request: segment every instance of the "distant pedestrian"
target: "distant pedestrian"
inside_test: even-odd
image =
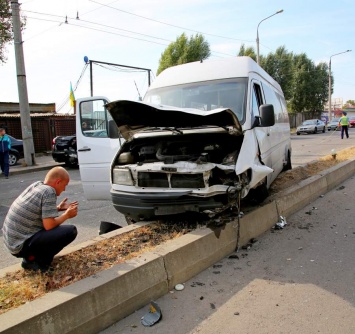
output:
[[[48,270],[55,255],[76,238],[77,234],[77,230],[75,226],[71,225],[62,225],[66,220],[76,216],[78,209],[78,202],[69,203],[66,198],[61,201],[59,205],[56,204],[57,197],[64,191],[69,182],[70,178],[68,172],[62,167],[54,167],[47,174],[43,182],[39,181],[32,184],[23,191],[11,205],[4,222],[2,230],[5,245],[12,255],[19,258],[23,258],[22,267],[27,270],[39,270],[43,272]],[[60,216],[58,211],[64,211]]]
[[[9,137],[6,133],[4,127],[0,127],[0,162],[1,170],[4,175],[6,179],[8,179],[9,173],[9,154],[11,147],[11,141]]]
[[[343,139],[344,135],[344,131],[347,138],[349,138],[348,130],[349,124],[349,117],[348,119],[347,114],[344,110],[344,112],[342,112],[342,115],[339,120],[339,124],[337,125],[341,126],[341,139]]]

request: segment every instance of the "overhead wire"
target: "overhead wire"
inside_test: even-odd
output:
[[[77,89],[81,81],[88,66],[88,63],[85,63],[85,64],[78,79],[73,88],[74,93]],[[57,109],[57,113],[59,111],[68,103],[70,98],[70,94],[67,94],[67,97],[65,98]]]
[[[179,26],[165,22],[153,19],[140,15],[132,13],[128,11],[122,10],[115,7],[110,6],[107,4],[103,4],[99,2],[92,0],[87,0],[94,3],[99,4],[105,7],[128,14],[134,16],[148,20],[165,25],[177,28],[194,32],[209,36],[211,36],[221,38],[238,41],[253,42],[255,41],[252,41],[239,39],[213,34],[203,32],[188,28],[180,26]]]

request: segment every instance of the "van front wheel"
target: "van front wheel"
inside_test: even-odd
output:
[[[260,204],[268,197],[269,193],[267,186],[266,178],[265,180],[261,185],[254,189],[251,189],[248,194],[247,197],[247,198],[251,203],[252,204],[256,205]]]
[[[291,158],[291,154],[289,150],[287,153],[287,158],[286,163],[283,168],[283,171],[291,170],[292,168]]]

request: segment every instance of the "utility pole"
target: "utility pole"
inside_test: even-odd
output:
[[[23,145],[25,162],[27,166],[31,166],[35,164],[35,156],[31,122],[27,88],[23,48],[23,44],[21,30],[20,13],[18,0],[11,0],[12,17],[16,63],[17,79],[19,99],[21,126]]]

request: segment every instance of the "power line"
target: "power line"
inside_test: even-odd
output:
[[[54,20],[41,18],[27,16],[28,19],[32,19],[42,21],[51,22],[55,22],[63,24],[63,23],[74,26],[82,28],[101,32],[118,36],[142,41],[146,42],[165,46],[169,46],[169,44],[164,43],[160,43],[158,42],[145,39],[121,34],[112,32],[105,30],[94,28],[73,23]],[[235,56],[230,54],[229,54],[211,50],[211,54],[212,53],[217,57],[221,57],[217,55],[220,54],[226,56]],[[156,38],[157,40],[157,37],[147,35],[145,35],[150,37],[151,38]],[[57,16],[58,15],[48,14],[49,15],[53,16]],[[64,18],[63,16],[59,16],[57,17]],[[102,24],[95,23],[95,24],[100,25]],[[76,23],[77,22],[79,21],[75,19]],[[171,43],[174,41],[168,41]],[[118,28],[113,28],[116,29],[120,29]],[[42,15],[48,15],[44,14]],[[140,33],[135,33],[138,34]]]
[[[180,29],[186,30],[198,33],[209,36],[238,41],[253,42],[255,41],[253,41],[239,39],[223,36],[212,34],[207,33],[187,28],[175,25],[157,20],[136,14],[107,5],[93,0],[87,0],[89,1],[115,10],[118,11],[134,16],[155,22],[161,24],[162,24]]]
[[[88,64],[86,63],[83,68],[81,73],[75,85],[74,86],[73,91],[75,92],[79,85],[81,81],[88,66]],[[68,93],[67,96],[57,109],[57,113],[59,111],[69,102],[70,96]]]
[[[158,37],[152,36],[153,35],[144,34],[120,28],[91,21],[85,20],[80,19],[80,22],[83,22],[95,25],[97,25],[102,27],[109,28],[122,31],[131,33],[143,36],[152,38],[166,41],[171,42],[170,40]],[[42,12],[28,11],[24,11],[31,13],[41,15],[56,17],[66,19],[78,20],[75,18],[65,16],[67,17],[65,17],[60,15],[41,13]]]

